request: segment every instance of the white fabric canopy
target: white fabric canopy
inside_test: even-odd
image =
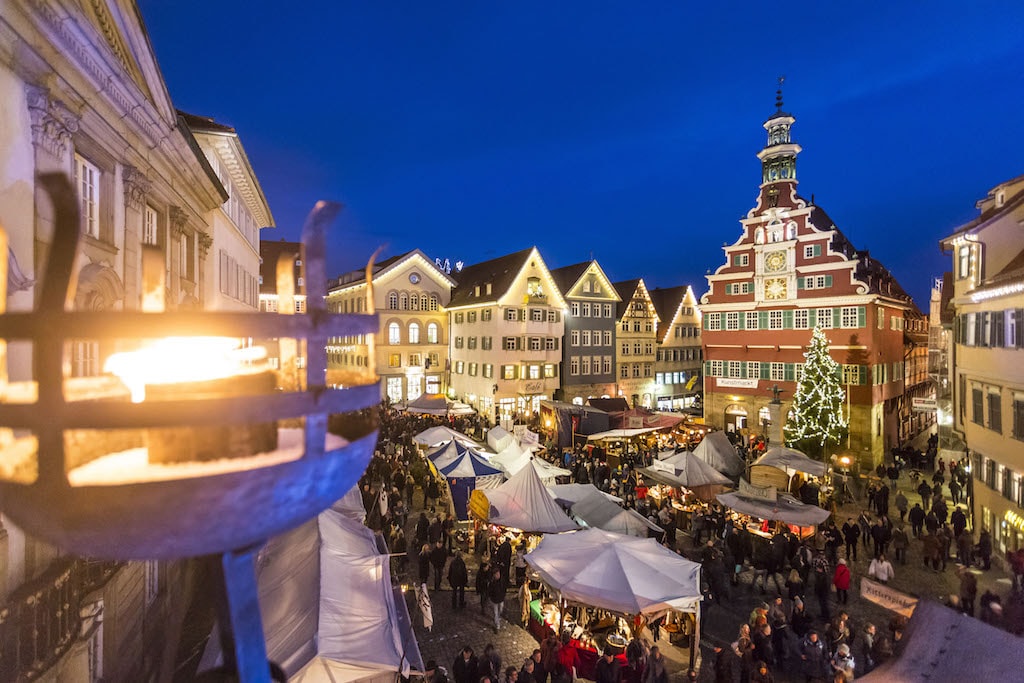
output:
[[[397,672],[385,668],[365,667],[333,661],[323,657],[317,656],[294,675],[288,678],[289,683],[351,683],[357,681],[361,683],[388,683],[397,680]]]
[[[557,533],[577,529],[577,524],[564,513],[548,493],[534,467],[523,467],[520,471],[496,489],[478,490],[473,492],[474,498],[484,494],[488,505],[488,521],[493,524],[509,527],[535,533]]]
[[[571,471],[561,468],[533,455],[528,451],[523,451],[513,443],[500,453],[490,459],[490,463],[502,469],[511,477],[524,467],[532,465],[545,485],[555,485],[556,478],[560,476],[566,477],[572,475]]]
[[[802,472],[818,477],[823,477],[826,469],[823,462],[816,461],[799,451],[788,448],[776,446],[767,450],[764,454],[753,463],[754,466],[769,466],[784,470],[791,476],[796,472]]]
[[[637,428],[633,429],[616,429],[589,435],[587,438],[589,441],[593,441],[609,439],[621,439],[628,438],[642,434],[657,431],[657,428]]]
[[[700,486],[719,485],[728,486],[732,484],[731,480],[691,452],[686,450],[659,461],[672,467],[676,477],[683,481],[685,486],[689,488],[695,488]]]
[[[695,455],[716,470],[730,477],[737,477],[745,472],[746,466],[743,460],[737,453],[725,432],[715,431],[706,435],[693,451]]]
[[[654,524],[632,509],[625,509],[607,498],[599,491],[588,496],[571,507],[571,513],[579,521],[584,522],[587,526],[621,534],[643,538],[648,537],[648,531],[663,532],[662,528]]]
[[[622,502],[622,499],[602,491],[592,484],[579,484],[572,483],[568,484],[559,484],[547,485],[547,489],[552,498],[561,505],[570,507],[593,493],[599,493],[609,500],[617,503]]]
[[[745,497],[736,492],[717,494],[717,500],[723,505],[735,511],[765,520],[780,521],[785,523],[804,527],[817,525],[825,521],[829,516],[830,512],[819,507],[802,503],[787,494],[779,493],[776,501],[771,501]]]
[[[427,446],[434,446],[453,439],[467,446],[479,449],[479,445],[473,439],[462,433],[445,426],[436,426],[423,431],[414,437],[414,442],[420,445]]]
[[[526,556],[526,560],[545,583],[567,600],[627,615],[659,613],[669,609],[696,612],[701,599],[700,582],[700,565],[684,558],[658,544],[656,540],[631,537],[596,529],[588,529],[577,533],[545,536],[537,548]]]
[[[515,443],[515,437],[501,426],[495,426],[487,432],[487,442],[490,447],[496,453],[500,453],[506,449],[509,445]]]
[[[406,412],[418,414],[426,414],[438,416],[442,416],[447,414],[449,404],[447,398],[442,394],[423,394],[413,400],[408,402],[404,409]]]
[[[320,609],[318,632],[318,654],[328,659],[371,669],[381,669],[408,674],[411,654],[406,653],[398,626],[400,620],[391,583],[389,555],[379,553],[373,531],[334,510],[328,510],[320,514],[318,519],[322,543],[320,551],[321,562]]]

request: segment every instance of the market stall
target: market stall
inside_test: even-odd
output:
[[[657,534],[663,533],[663,529],[650,521],[632,509],[625,509],[615,502],[608,499],[602,492],[597,491],[571,506],[571,513],[573,517],[587,527],[596,528],[625,535],[646,538],[653,532]]]
[[[550,495],[533,467],[524,467],[512,477],[495,489],[475,489],[470,496],[469,514],[478,520],[492,525],[506,527],[532,533],[557,533],[578,529],[578,525],[566,515]]]
[[[558,477],[571,477],[571,471],[561,468],[533,455],[530,449],[524,450],[513,442],[501,452],[490,458],[491,464],[500,468],[510,477],[514,476],[523,467],[532,466],[536,471],[545,485],[555,484]]]
[[[694,455],[719,472],[733,479],[740,476],[746,472],[746,465],[725,433],[721,431],[714,431],[706,435],[693,451]]]
[[[617,503],[621,503],[622,499],[609,493],[603,492],[592,484],[583,484],[571,483],[569,484],[555,484],[546,486],[549,494],[557,502],[564,507],[570,507],[593,493],[598,493],[610,500]]]
[[[767,522],[782,522],[790,527],[790,531],[803,538],[813,535],[816,527],[829,517],[830,512],[814,505],[805,504],[784,493],[778,493],[774,487],[765,487],[753,486],[741,479],[739,491],[717,494],[717,500],[723,505],[741,516],[747,530],[752,533],[764,537],[770,537],[771,531]]]
[[[650,620],[665,617],[670,643],[688,648],[693,665],[699,640],[700,565],[679,556],[651,539],[635,538],[598,529],[590,529],[574,533],[545,537],[536,549],[526,556],[526,561],[552,599],[538,601],[531,608],[531,631],[540,636],[553,631],[569,636],[568,645],[577,649],[581,664],[578,677],[594,679],[594,667],[601,652],[610,651],[624,661],[623,652],[630,638]]]
[[[445,426],[436,426],[425,430],[413,437],[413,441],[420,446],[433,447],[454,439],[463,445],[482,450],[481,445],[467,435]]]
[[[644,476],[662,484],[684,488],[694,493],[697,498],[707,501],[714,500],[714,496],[721,492],[723,488],[732,486],[732,481],[709,465],[690,451],[682,451],[677,453],[672,453],[663,458],[664,453],[659,454],[659,459],[653,462],[651,467],[639,470]]]
[[[460,520],[468,520],[468,502],[473,491],[477,489],[492,489],[501,485],[505,477],[501,470],[489,464],[480,456],[470,449],[466,449],[461,455],[439,466],[434,462],[435,467],[448,486],[456,517]]]
[[[771,486],[791,492],[798,490],[804,476],[794,485],[794,479],[799,475],[807,475],[820,478],[824,477],[827,468],[824,463],[810,458],[800,451],[784,447],[774,447],[769,449],[752,464],[750,474],[751,483],[760,486]]]

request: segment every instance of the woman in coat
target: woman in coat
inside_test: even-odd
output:
[[[837,592],[837,602],[840,604],[847,604],[848,600],[848,594],[851,578],[851,574],[845,559],[839,558],[833,577],[833,583]]]

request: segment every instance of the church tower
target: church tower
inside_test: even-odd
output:
[[[779,78],[779,88],[776,92],[776,111],[763,125],[768,135],[766,145],[757,155],[762,164],[762,177],[760,205],[765,208],[773,208],[778,206],[780,196],[785,197],[796,197],[795,188],[797,183],[796,158],[801,150],[800,146],[791,140],[791,128],[796,119],[792,115],[783,111],[782,85],[784,78]]]

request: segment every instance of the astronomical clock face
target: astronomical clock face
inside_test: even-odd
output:
[[[765,280],[765,299],[770,300],[782,300],[787,298],[787,283],[785,278],[771,278]]]
[[[767,272],[779,272],[785,269],[786,263],[786,255],[784,251],[775,251],[765,255],[764,267]]]

